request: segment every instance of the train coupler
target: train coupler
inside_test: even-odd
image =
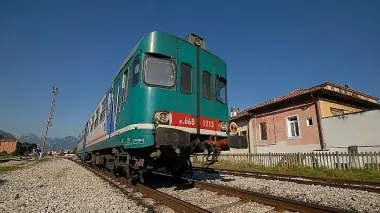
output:
[[[208,152],[206,158],[207,163],[203,164],[207,167],[212,165],[217,162],[218,162],[218,158],[221,152],[219,147],[218,147],[214,144],[210,143],[206,143],[207,145],[207,150]]]

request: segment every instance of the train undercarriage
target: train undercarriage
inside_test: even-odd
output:
[[[154,138],[154,142],[152,146],[137,148],[132,148],[126,149],[121,146],[91,152],[86,154],[83,160],[96,166],[103,167],[113,172],[117,175],[123,175],[135,182],[139,182],[144,183],[144,173],[152,171],[161,168],[165,168],[167,172],[172,174],[174,183],[179,180],[185,175],[191,180],[193,173],[191,158],[194,154],[200,153],[206,154],[206,161],[205,166],[209,166],[218,161],[219,154],[223,150],[227,150],[232,147],[235,148],[246,148],[247,144],[244,137],[234,136],[223,137],[206,135],[191,134],[185,131],[169,128],[158,128],[153,131]]]
[[[183,175],[191,179],[193,175],[192,163],[190,159],[191,156],[196,153],[203,153],[207,149],[206,157],[207,161],[207,165],[211,165],[217,161],[221,148],[216,145],[215,141],[211,143],[208,139],[202,142],[195,140],[190,147],[180,147],[161,145],[136,149],[124,149],[121,147],[96,151],[94,152],[86,153],[85,160],[86,162],[98,167],[103,167],[117,175],[124,176],[132,180],[132,184],[137,182],[144,183],[144,173],[148,173],[160,168],[165,168],[168,172],[172,174],[173,182],[178,182]]]

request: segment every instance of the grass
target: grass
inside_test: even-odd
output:
[[[26,168],[23,166],[26,164],[15,164],[17,165],[5,166],[0,166],[0,174],[3,173],[12,171],[17,170],[22,168]],[[26,166],[26,167],[30,167],[40,163],[49,162],[47,161],[51,161],[54,159],[51,157],[44,157],[46,158],[39,159],[36,161],[34,162],[36,163],[31,163],[31,164]]]
[[[20,167],[17,166],[7,166],[1,167],[0,165],[0,174],[3,173],[16,170]]]
[[[15,156],[6,152],[0,152],[0,159],[10,158],[11,157],[15,157]]]
[[[286,174],[303,176],[308,177],[313,177],[329,179],[335,179],[348,180],[359,181],[380,182],[380,172],[372,169],[366,169],[360,170],[356,169],[346,170],[335,170],[324,168],[315,168],[298,166],[296,167],[268,167],[253,165],[246,163],[226,161],[220,161],[209,167],[211,168],[220,169],[232,169],[246,171],[264,172],[268,173],[279,174]],[[195,166],[201,166],[201,161],[196,161],[192,164]]]
[[[47,156],[43,158],[39,158],[37,161],[37,163],[41,163],[51,161],[53,160],[53,158],[49,156]]]

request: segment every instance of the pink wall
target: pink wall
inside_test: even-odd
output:
[[[287,145],[300,145],[319,144],[320,140],[318,130],[318,126],[315,107],[313,103],[309,103],[301,105],[295,106],[284,109],[273,111],[266,113],[257,114],[255,119],[251,119],[255,141],[257,146],[262,146],[275,145],[280,142],[286,142]],[[288,135],[287,116],[298,115],[298,119],[300,132],[300,137],[296,138],[289,138]],[[267,134],[268,140],[264,141],[260,140],[258,124],[261,122],[266,122],[267,128]],[[312,117],[313,125],[311,126],[307,126],[306,119]]]

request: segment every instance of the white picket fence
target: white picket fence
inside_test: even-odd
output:
[[[285,167],[303,166],[317,168],[326,168],[339,170],[356,169],[374,169],[379,171],[380,163],[380,152],[361,152],[353,154],[354,153],[340,152],[327,152],[319,153],[313,152],[315,153],[271,153],[249,154],[221,154],[218,159],[221,161],[243,162],[261,166],[272,167],[280,166]],[[194,160],[202,161],[203,155],[198,155],[191,158]]]

